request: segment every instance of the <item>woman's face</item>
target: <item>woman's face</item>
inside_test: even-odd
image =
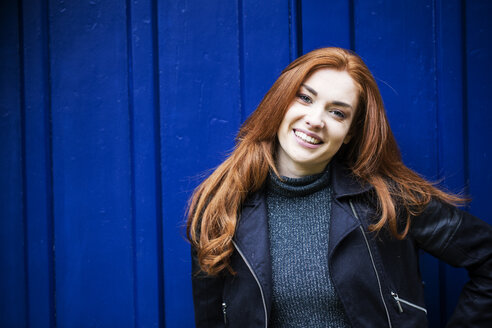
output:
[[[281,175],[291,177],[298,177],[322,172],[331,159],[337,152],[343,143],[348,143],[351,137],[348,133],[357,107],[359,92],[354,82],[347,72],[324,68],[316,71],[302,84],[295,99],[290,105],[282,121],[277,135],[279,142],[277,150],[277,167]]]

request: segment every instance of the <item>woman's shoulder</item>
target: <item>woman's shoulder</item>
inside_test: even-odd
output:
[[[492,227],[487,223],[465,211],[455,206],[433,197],[420,214],[413,218],[410,233],[419,244],[419,246],[438,257],[449,249],[462,243],[466,244],[473,239],[481,239],[480,235],[492,240]]]

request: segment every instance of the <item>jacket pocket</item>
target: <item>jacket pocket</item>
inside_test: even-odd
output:
[[[395,301],[397,306],[400,313],[404,312],[404,308],[407,307],[409,307],[423,312],[426,314],[427,314],[427,310],[423,307],[422,307],[404,299],[400,298],[396,292],[392,291],[391,290],[391,295]]]

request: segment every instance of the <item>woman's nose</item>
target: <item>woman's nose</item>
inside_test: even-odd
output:
[[[322,113],[316,110],[312,110],[314,111],[307,115],[306,114],[305,121],[306,125],[314,129],[320,129],[324,127],[324,122],[322,118]]]

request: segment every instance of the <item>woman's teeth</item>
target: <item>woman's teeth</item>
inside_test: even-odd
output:
[[[304,141],[311,144],[318,144],[322,142],[320,140],[307,135],[304,133],[300,131],[295,130],[294,132],[296,136],[303,140]]]

